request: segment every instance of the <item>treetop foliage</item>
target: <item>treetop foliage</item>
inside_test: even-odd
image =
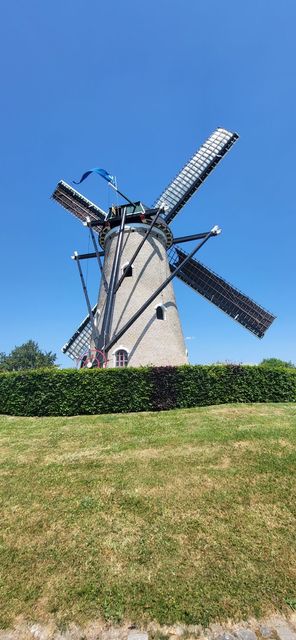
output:
[[[295,369],[295,365],[290,361],[286,361],[276,358],[272,357],[274,358],[269,358],[261,360],[260,366],[273,367],[287,368],[291,368]]]
[[[30,340],[19,346],[14,347],[9,354],[0,353],[0,371],[18,371],[22,370],[53,367],[57,366],[55,363],[57,356],[52,352],[43,352],[39,347],[38,343],[32,340]]]

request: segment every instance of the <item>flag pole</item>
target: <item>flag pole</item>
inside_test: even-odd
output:
[[[134,201],[133,203],[125,194],[123,194],[117,187],[117,185],[112,184],[114,183],[109,182],[110,187],[111,187],[121,196],[131,205],[134,207],[135,207]]]

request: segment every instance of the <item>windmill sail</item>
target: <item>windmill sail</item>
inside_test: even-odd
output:
[[[153,207],[157,208],[163,203],[167,206],[166,222],[169,223],[201,185],[207,177],[233,145],[238,138],[238,134],[230,132],[218,127],[193,156],[155,202]]]
[[[82,322],[67,343],[63,346],[62,351],[65,355],[66,354],[74,360],[80,360],[90,346],[92,332],[92,328],[89,315],[82,321]],[[96,304],[92,309],[93,316],[95,313],[97,308]]]
[[[101,224],[105,221],[106,213],[99,207],[83,196],[64,181],[60,181],[51,197],[84,223],[88,217],[92,221],[98,220],[99,227],[93,227],[94,230],[98,232],[101,228]]]
[[[274,316],[213,272],[198,261],[192,258],[177,275],[181,280],[246,328],[261,339],[275,318]],[[186,256],[187,254],[178,247],[172,247],[168,253],[171,272],[173,272]]]

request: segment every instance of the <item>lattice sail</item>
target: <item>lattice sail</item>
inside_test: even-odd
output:
[[[192,258],[177,275],[181,280],[246,328],[261,339],[276,317],[246,296],[208,268],[198,261]],[[180,263],[188,254],[178,247],[172,247],[168,253],[171,271],[174,271]]]
[[[223,157],[238,139],[238,134],[230,132],[221,128],[217,128],[213,133],[197,151],[156,201],[153,206],[158,207],[163,203],[167,206],[166,221],[168,224],[175,216],[189,199],[197,190]]]
[[[62,348],[62,352],[67,355],[74,360],[80,360],[87,350],[90,348],[92,329],[89,314],[82,322],[72,336],[68,341]],[[98,305],[95,305],[92,310],[93,316],[95,313]]]
[[[99,227],[92,227],[95,231],[99,232],[101,225],[105,220],[107,214],[99,207],[83,196],[64,181],[60,181],[52,195],[52,198],[56,200],[59,204],[72,213],[76,217],[84,223],[88,217],[92,221],[98,221]]]

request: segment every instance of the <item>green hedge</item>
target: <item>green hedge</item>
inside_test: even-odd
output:
[[[31,371],[0,373],[0,414],[31,416],[74,415],[170,409],[178,407],[191,407],[236,402],[296,402],[296,371],[254,366],[217,365],[211,366],[198,365],[194,366],[92,370],[67,370],[45,369]]]

